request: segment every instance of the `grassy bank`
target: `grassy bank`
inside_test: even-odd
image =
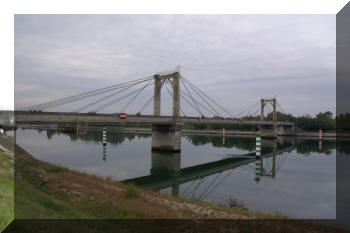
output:
[[[238,205],[232,208],[203,202],[196,200],[189,200],[178,197],[172,197],[156,192],[140,189],[131,184],[126,185],[107,178],[103,178],[71,170],[40,161],[34,158],[20,147],[16,147],[15,206],[15,219],[135,219],[263,219],[265,220],[251,222],[247,221],[239,222],[226,222],[219,224],[210,221],[192,222],[186,222],[182,225],[175,222],[161,225],[148,224],[149,230],[142,229],[145,221],[132,226],[124,222],[120,223],[115,223],[111,221],[105,221],[94,227],[80,224],[62,225],[55,227],[53,232],[58,232],[59,227],[74,228],[88,232],[102,232],[99,225],[102,224],[104,231],[122,227],[124,232],[135,232],[135,229],[130,227],[139,227],[138,232],[163,232],[170,227],[174,228],[174,232],[181,232],[193,228],[195,232],[199,230],[203,232],[225,232],[229,229],[237,229],[233,232],[344,232],[338,229],[312,224],[297,220],[278,220],[284,217],[277,215],[272,215],[250,211],[243,207]],[[1,187],[1,195],[6,197],[6,204],[0,206],[1,219],[7,219],[6,223],[13,217],[12,199],[13,195],[12,167],[13,161],[11,154],[1,152],[1,174],[6,174],[8,185]],[[44,232],[46,221],[34,229],[34,225],[29,228],[21,229],[21,232]],[[163,231],[157,228],[162,227]],[[126,230],[129,226],[130,231]],[[154,230],[155,226],[158,230]]]
[[[64,218],[140,218],[155,219],[214,218],[251,218],[276,217],[256,212],[248,212],[244,209],[240,210],[227,208],[223,206],[217,206],[192,200],[188,200],[178,197],[172,197],[156,192],[140,189],[131,185],[126,185],[110,179],[98,177],[60,167],[37,160],[20,148],[17,148],[18,157],[16,161],[16,194],[16,218]]]
[[[14,214],[14,195],[13,166],[13,155],[0,150],[0,232],[13,220]]]

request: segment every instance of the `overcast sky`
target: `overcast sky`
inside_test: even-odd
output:
[[[335,113],[336,101],[336,40],[335,15],[15,15],[15,108],[20,108],[143,77],[159,72],[175,69],[177,65],[181,65],[181,74],[220,103],[236,114],[263,97],[276,97],[285,111],[298,115],[309,114],[314,115],[321,111],[329,110]],[[134,113],[144,104],[153,91],[151,86],[128,108],[127,112]],[[162,114],[170,113],[171,108],[167,93],[163,91],[164,100],[162,107]],[[118,112],[128,100],[104,110],[106,112]],[[187,115],[196,115],[184,101],[180,102]],[[83,103],[78,103],[74,105],[51,110],[72,110]],[[152,113],[151,104],[145,113]]]

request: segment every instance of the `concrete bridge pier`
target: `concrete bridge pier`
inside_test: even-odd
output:
[[[152,154],[152,165],[150,173],[154,176],[162,176],[162,177],[166,176],[170,176],[172,177],[177,175],[181,168],[181,163],[180,152],[176,152],[154,151],[153,149]]]
[[[280,136],[292,136],[296,135],[296,126],[294,125],[278,125],[277,130],[277,134]]]
[[[162,178],[167,177],[172,177],[173,179],[171,187],[171,192],[173,196],[177,196],[179,193],[179,183],[177,180],[177,178],[180,172],[181,166],[181,157],[180,152],[176,152],[154,151],[153,149],[152,154],[152,167],[150,172],[152,177],[153,176],[160,177]]]
[[[278,125],[275,124],[271,125],[261,125],[259,126],[261,138],[275,138],[278,136],[295,136],[296,134],[296,126],[294,125]]]
[[[259,125],[260,134],[261,138],[277,138],[277,131],[275,127],[273,126],[275,125]]]
[[[177,152],[181,151],[181,127],[177,125],[171,124],[152,124],[152,150],[168,151]]]

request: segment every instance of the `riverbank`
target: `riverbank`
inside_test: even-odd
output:
[[[250,232],[292,232],[345,232],[339,229],[312,224],[299,220],[278,220],[285,218],[277,214],[273,215],[250,211],[239,205],[229,208],[224,206],[211,204],[195,200],[189,200],[177,197],[172,197],[156,192],[140,189],[130,185],[126,185],[108,178],[103,178],[72,170],[40,161],[35,158],[20,147],[15,146],[16,156],[15,161],[16,165],[16,218],[67,219],[232,219],[274,219],[270,221],[249,221],[242,225]],[[13,163],[13,154],[2,152],[2,157],[9,162],[1,166],[5,169],[9,163]],[[209,228],[213,231],[202,231],[205,232],[227,232],[227,228],[215,224]],[[1,208],[0,212],[5,212]]]
[[[0,149],[0,232],[13,220],[14,216],[14,186],[13,173],[14,169],[13,154],[3,151],[5,150]]]
[[[53,198],[52,202],[56,202],[60,208],[53,208],[48,212],[40,206],[35,206],[43,212],[32,211],[33,206],[29,203],[28,194],[16,198],[16,204],[20,208],[16,213],[16,218],[59,218],[124,218],[169,219],[192,219],[205,218],[228,219],[271,218],[283,218],[278,215],[270,215],[257,212],[251,212],[244,208],[228,208],[224,206],[215,205],[194,200],[188,200],[178,197],[172,197],[156,192],[137,188],[132,185],[126,185],[108,178],[99,177],[61,167],[37,160],[19,146],[16,146],[16,188],[25,189],[27,188],[35,190],[35,196],[30,197],[35,199],[38,193],[42,193],[44,198]],[[22,192],[18,192],[20,196]],[[30,205],[30,209],[26,208]]]

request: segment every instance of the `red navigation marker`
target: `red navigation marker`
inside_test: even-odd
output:
[[[127,114],[125,113],[120,113],[120,119],[127,119]]]

